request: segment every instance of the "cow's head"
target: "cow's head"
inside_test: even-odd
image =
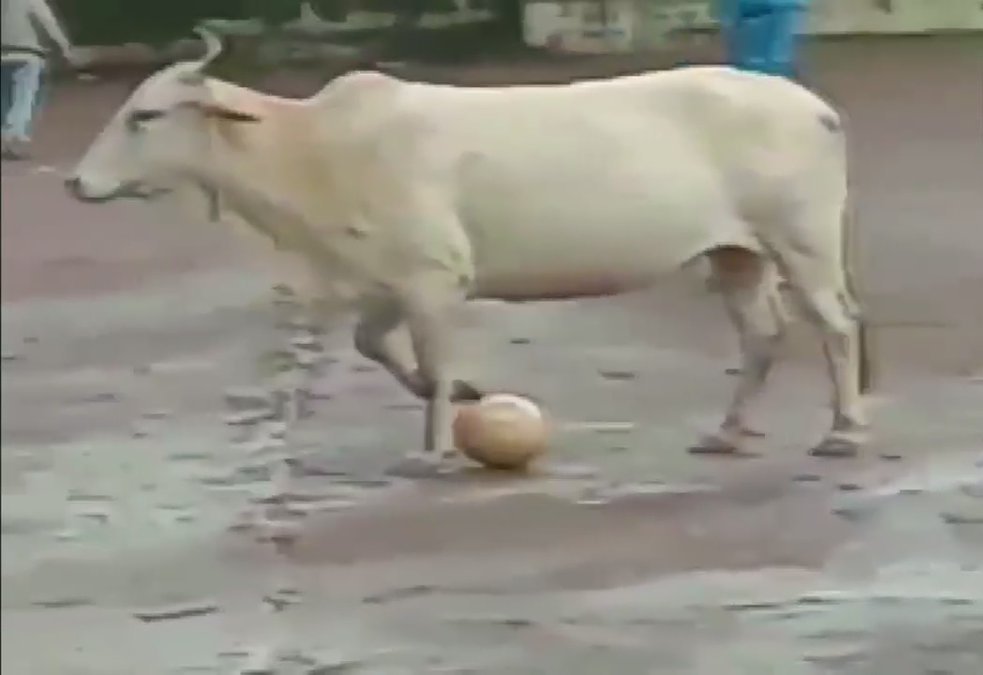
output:
[[[206,66],[222,51],[222,42],[212,33],[199,28],[198,32],[205,42],[208,51],[201,61],[176,63],[157,72],[142,82],[93,142],[65,184],[69,191],[76,199],[91,202],[101,202],[122,198],[148,198],[167,191],[176,179],[205,160],[209,145],[209,125],[216,119],[237,123],[258,121],[257,115],[228,106],[217,100],[207,81]]]

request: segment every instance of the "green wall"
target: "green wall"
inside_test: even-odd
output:
[[[300,0],[54,0],[57,10],[74,42],[81,45],[108,45],[136,42],[162,44],[188,35],[197,21],[203,18],[246,18],[260,16],[275,21],[296,17],[299,11]]]
[[[113,45],[133,42],[163,44],[189,35],[191,28],[202,18],[245,19],[259,17],[274,25],[299,16],[301,0],[52,0],[74,42],[81,45]],[[322,17],[341,21],[349,9],[357,8],[379,11],[398,11],[411,16],[422,11],[442,12],[455,11],[455,0],[309,0]],[[514,30],[517,37],[521,34],[521,0],[484,0],[471,5],[492,9],[502,22]]]

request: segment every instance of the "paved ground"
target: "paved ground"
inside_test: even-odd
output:
[[[54,93],[35,163],[3,167],[2,298],[3,669],[28,675],[237,672],[281,652],[279,673],[733,673],[972,674],[983,670],[983,313],[973,310],[983,292],[981,46],[967,38],[924,39],[830,44],[815,48],[813,77],[848,113],[853,136],[866,291],[876,327],[882,388],[876,402],[877,440],[863,459],[823,463],[804,454],[826,425],[816,343],[805,331],[795,336],[759,421],[768,432],[756,460],[699,460],[682,452],[689,441],[714,423],[733,383],[723,374],[735,350],[720,310],[695,277],[684,277],[653,293],[612,302],[476,308],[461,320],[472,368],[493,384],[541,396],[560,429],[550,461],[531,477],[509,478],[468,471],[431,482],[391,479],[383,470],[419,437],[419,410],[388,379],[354,355],[344,334],[329,337],[329,362],[310,416],[291,429],[284,448],[229,441],[224,390],[261,383],[259,356],[279,343],[269,302],[271,278],[217,229],[131,206],[82,209],[61,196],[58,177],[126,90],[118,81],[67,85]],[[469,79],[557,79],[558,65],[536,71],[482,69]],[[275,474],[285,452],[294,460],[288,484]],[[281,522],[276,548],[260,515]],[[431,75],[463,80],[459,71]]]

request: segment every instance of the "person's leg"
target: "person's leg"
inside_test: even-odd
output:
[[[736,37],[737,26],[739,21],[739,13],[738,0],[717,0],[717,8],[721,40],[727,62],[730,66],[737,66],[739,52]]]
[[[39,60],[28,60],[18,64],[14,70],[12,76],[11,97],[10,104],[4,124],[4,132],[12,138],[21,142],[26,142],[30,140],[41,81],[44,63]]]
[[[741,17],[735,32],[736,42],[737,66],[745,69],[764,73],[789,77],[795,77],[795,59],[804,12],[797,9],[781,9],[764,11]]]
[[[8,126],[8,115],[12,101],[14,72],[20,64],[20,62],[14,61],[2,61],[0,64],[0,111],[2,111],[0,118],[2,122],[2,131],[4,143],[6,143],[9,135]]]
[[[741,69],[762,72],[768,72],[768,68],[769,14],[745,15],[739,17],[734,26],[732,46],[734,65]]]
[[[769,72],[791,78],[796,77],[797,52],[801,36],[802,25],[805,19],[805,12],[792,8],[773,12],[768,21],[767,60],[767,67]]]
[[[34,95],[33,102],[30,131],[32,135],[40,116],[41,110],[47,100],[49,82],[48,71],[45,63],[42,63],[38,74],[37,87]]]

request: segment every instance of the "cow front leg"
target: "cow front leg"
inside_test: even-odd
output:
[[[694,453],[713,454],[731,454],[740,452],[746,436],[758,434],[750,431],[747,422],[747,411],[763,390],[785,327],[785,314],[774,292],[774,280],[768,273],[765,260],[753,252],[738,248],[728,248],[708,254],[724,300],[727,312],[738,333],[742,362],[737,385],[730,405],[718,431],[704,438],[689,450]]]
[[[456,281],[448,279],[443,274],[435,274],[427,278],[420,279],[404,296],[406,316],[413,349],[418,365],[418,371],[428,384],[429,392],[426,407],[423,450],[426,455],[438,457],[442,454],[450,454],[454,452],[452,428],[454,413],[452,397],[454,387],[453,368],[453,335],[452,314],[464,300],[463,288]]]
[[[431,383],[419,370],[403,308],[394,297],[372,303],[362,313],[356,326],[354,334],[355,347],[361,355],[381,365],[406,389],[419,398],[428,400],[432,397]],[[471,402],[480,400],[484,393],[470,383],[460,380],[454,380],[452,387],[451,399],[456,402]]]
[[[416,361],[406,328],[402,308],[393,298],[374,302],[365,309],[359,319],[354,332],[354,343],[357,351],[363,356],[381,365],[406,389],[419,398],[427,398],[429,394],[427,384],[418,371]]]
[[[454,415],[452,400],[454,385],[451,354],[452,330],[449,314],[457,304],[463,300],[463,293],[436,285],[413,290],[408,296],[404,307],[411,344],[418,367],[418,372],[426,391],[426,401],[422,450],[410,452],[389,472],[406,477],[429,477],[441,468],[445,460],[456,454],[452,431]]]

